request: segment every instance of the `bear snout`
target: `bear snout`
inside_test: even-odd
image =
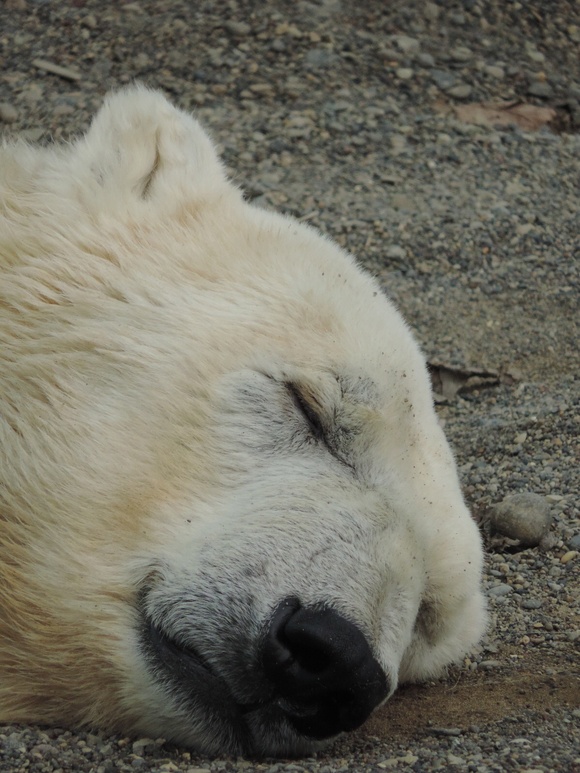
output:
[[[357,626],[330,607],[302,607],[297,599],[289,598],[280,603],[273,614],[264,640],[262,659],[265,675],[273,685],[278,704],[289,722],[300,735],[320,740],[357,728],[365,721],[377,705],[387,698],[394,687],[375,658],[365,636]]]

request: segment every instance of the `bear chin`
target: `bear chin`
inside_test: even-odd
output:
[[[172,106],[161,94],[134,86],[109,96],[85,136],[66,146],[42,147],[6,142],[0,155],[0,721],[93,727],[118,732],[161,736],[208,753],[293,756],[310,753],[330,739],[359,727],[402,681],[432,678],[469,651],[482,635],[487,617],[481,588],[482,548],[479,533],[464,503],[453,456],[437,420],[425,360],[406,323],[374,279],[346,252],[308,225],[252,205],[229,180],[209,137],[194,118]]]

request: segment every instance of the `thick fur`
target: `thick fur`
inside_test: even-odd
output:
[[[378,661],[393,681],[431,677],[462,656],[481,636],[485,618],[480,582],[482,555],[478,532],[462,500],[454,462],[435,415],[424,359],[401,316],[350,256],[308,226],[249,205],[226,177],[210,141],[195,120],[171,106],[160,94],[134,87],[108,97],[86,136],[70,146],[46,149],[11,143],[0,149],[0,721],[87,725],[166,737],[211,752],[306,753],[317,745],[295,733],[267,702],[268,688],[256,662],[257,643],[276,604],[291,595],[307,605],[330,605],[363,630]],[[179,694],[152,667],[143,643],[146,618],[203,654],[228,698],[217,706],[202,696]],[[323,427],[324,440],[315,437],[295,395]],[[264,706],[241,717],[235,706],[263,700]]]

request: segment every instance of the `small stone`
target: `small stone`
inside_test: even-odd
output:
[[[391,245],[386,248],[385,255],[389,259],[402,259],[406,258],[406,250],[402,246],[398,245]]]
[[[426,19],[430,21],[436,21],[438,18],[440,13],[440,9],[436,3],[432,2],[427,2],[424,7],[423,12]]]
[[[505,75],[505,71],[502,67],[491,65],[485,67],[484,72],[489,76],[496,79],[503,79]]]
[[[545,60],[545,55],[541,52],[536,49],[533,45],[529,44],[526,47],[526,54],[530,60],[536,63],[543,63]]]
[[[18,120],[18,112],[16,108],[12,105],[8,103],[0,103],[0,121],[6,123],[12,123]]]
[[[455,755],[450,752],[449,752],[447,756],[447,757],[449,764],[453,765],[464,766],[466,763],[464,759]]]
[[[419,41],[413,38],[403,35],[398,35],[395,40],[397,46],[402,52],[407,53],[412,53],[418,51],[420,46]]]
[[[244,37],[248,35],[251,31],[251,27],[248,23],[244,22],[232,21],[226,21],[223,26],[226,31],[235,36],[240,37]]]
[[[93,14],[89,14],[81,19],[81,24],[91,29],[96,29],[98,25],[97,18]]]
[[[32,61],[32,65],[38,69],[42,70],[51,74],[57,75],[67,80],[71,80],[75,81],[80,79],[82,75],[78,71],[68,67],[63,67],[52,62],[42,59],[36,59]]]
[[[462,730],[459,728],[430,728],[429,733],[434,735],[452,737],[457,737],[462,735]]]
[[[530,610],[538,609],[542,607],[542,600],[538,599],[527,599],[522,602],[521,606],[525,609]]]
[[[500,584],[489,589],[488,594],[492,596],[497,597],[505,596],[511,594],[514,590],[512,586],[505,584]]]
[[[510,538],[519,540],[524,546],[536,546],[548,531],[552,518],[550,506],[544,497],[530,492],[509,496],[501,502],[491,507],[488,514],[489,522],[492,530]]]
[[[459,99],[465,99],[469,97],[472,91],[472,87],[467,84],[459,84],[447,90],[447,94],[452,97]]]
[[[528,87],[527,92],[529,95],[534,96],[545,99],[551,98],[553,95],[553,90],[549,83],[545,81],[533,81]]]
[[[445,71],[436,69],[431,72],[431,77],[434,82],[442,91],[446,91],[451,88],[456,84],[456,79],[454,75]]]
[[[142,755],[144,752],[151,751],[157,747],[156,741],[150,738],[145,737],[135,740],[132,745],[132,750],[134,754],[138,755]]]
[[[459,62],[467,62],[472,58],[473,54],[471,50],[466,47],[461,46],[453,49],[449,52],[452,61]]]
[[[577,534],[570,539],[567,544],[571,551],[580,551],[580,534]]]
[[[396,72],[397,77],[402,80],[409,80],[413,77],[414,73],[411,68],[398,68]]]
[[[502,666],[501,661],[493,660],[486,660],[479,663],[479,668],[485,670],[493,670]]]
[[[575,558],[578,554],[578,552],[574,550],[571,550],[567,552],[560,558],[560,563],[565,564],[566,564],[571,560]]]
[[[394,209],[413,212],[417,209],[416,205],[413,199],[409,196],[405,194],[397,194],[392,195],[391,204]]]
[[[313,48],[306,53],[305,62],[310,68],[325,68],[330,67],[335,64],[338,58],[336,53],[330,50],[323,48]]]
[[[434,67],[436,62],[434,58],[431,54],[422,52],[417,54],[416,61],[420,66],[428,68]]]

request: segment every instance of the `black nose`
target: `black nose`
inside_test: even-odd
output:
[[[315,739],[323,739],[360,726],[375,708],[389,693],[387,677],[373,655],[368,642],[359,628],[331,608],[302,608],[296,599],[287,599],[278,606],[273,615],[266,634],[263,651],[263,663],[265,675],[273,683],[278,702],[291,723],[299,733]]]

